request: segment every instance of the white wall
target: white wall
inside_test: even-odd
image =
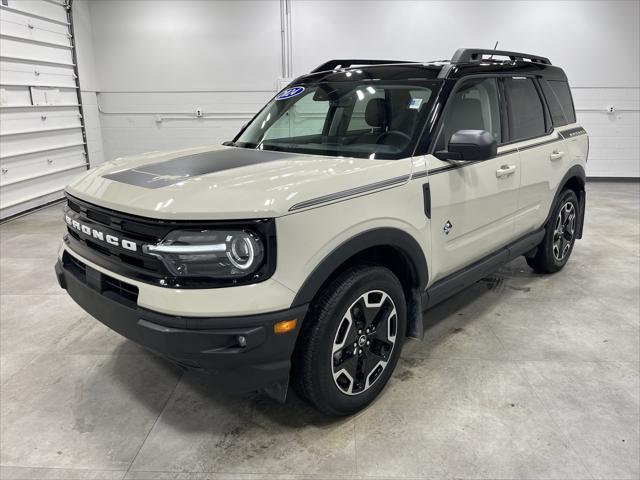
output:
[[[78,72],[85,124],[86,138],[90,166],[98,165],[104,161],[104,153],[102,129],[97,101],[97,94],[99,87],[92,34],[93,27],[89,11],[89,0],[75,0],[73,4],[73,16],[74,34],[76,38],[76,51],[78,67]]]
[[[215,143],[230,139],[275,92],[277,78],[281,69],[279,1],[137,1],[90,1],[89,6],[96,77],[99,81],[98,102],[106,159],[133,153]],[[204,118],[194,119],[198,106],[204,111]]]
[[[501,48],[544,55],[565,69],[572,84],[579,120],[591,134],[589,176],[640,176],[640,3],[636,1],[511,1],[433,1],[367,1],[291,0],[293,71],[298,76],[331,58],[397,58],[411,60],[448,59],[459,46],[491,47],[498,39]],[[95,67],[105,159],[137,152],[219,142],[228,139],[275,92],[277,79],[282,75],[280,5],[278,0],[255,1],[127,1],[92,0],[89,4],[91,30],[81,35],[91,37]],[[200,105],[209,119],[166,119],[171,116],[190,117]],[[619,110],[612,116],[603,110],[610,104]],[[79,47],[84,38],[77,32]]]

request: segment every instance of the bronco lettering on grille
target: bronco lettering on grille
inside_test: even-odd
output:
[[[68,225],[78,231],[97,240],[116,246],[120,246],[124,249],[132,251],[137,251],[138,247],[136,243],[132,241],[124,239],[120,239],[119,237],[109,234],[83,224],[67,215],[65,215],[65,220]]]

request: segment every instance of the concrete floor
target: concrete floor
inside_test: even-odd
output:
[[[355,418],[327,420],[293,396],[284,406],[260,396],[226,397],[213,390],[199,375],[183,373],[102,326],[77,307],[56,284],[52,268],[63,227],[59,205],[1,225],[1,392],[1,478],[76,479],[243,479],[308,478],[639,479],[639,408],[640,184],[594,183],[589,185],[585,239],[578,242],[567,268],[553,276],[535,275],[520,259],[428,313],[426,342],[408,342],[395,375],[378,402]]]

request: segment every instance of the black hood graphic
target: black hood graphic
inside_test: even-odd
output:
[[[104,178],[115,181],[141,187],[154,189],[172,185],[188,179],[192,177],[279,160],[287,158],[287,153],[239,148],[229,148],[179,157],[173,159],[146,165],[105,175]]]

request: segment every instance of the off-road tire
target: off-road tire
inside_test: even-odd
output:
[[[375,265],[359,265],[346,270],[324,288],[314,300],[303,326],[293,357],[292,375],[293,385],[300,395],[325,414],[336,416],[343,416],[355,413],[369,405],[381,392],[395,369],[406,333],[406,303],[402,285],[394,274],[386,268]],[[355,375],[351,377],[352,393],[346,393],[348,380],[344,375],[336,379],[336,356],[349,358],[348,362],[356,362]],[[371,327],[371,337],[364,331],[359,335],[357,325],[373,325],[376,317],[386,319],[385,327]],[[378,362],[378,367],[387,351],[386,363],[381,372],[372,380],[375,368],[367,375],[367,366]],[[362,358],[357,358],[355,345],[366,336],[365,343],[370,338],[371,346],[365,348]],[[383,340],[378,340],[377,336],[391,338],[388,334],[390,328],[395,330],[395,340],[390,351]],[[373,306],[378,299],[383,299],[377,314],[371,306],[361,310],[360,305],[366,305],[370,298]],[[339,338],[344,338],[343,349],[334,352]],[[353,332],[357,336],[347,346],[345,337]],[[365,318],[365,314],[375,319],[369,322]],[[358,382],[353,378],[365,378],[365,382]],[[357,375],[362,361],[362,375]],[[395,321],[391,312],[396,311]],[[387,297],[377,294],[382,291]],[[345,333],[345,322],[349,327]],[[362,390],[355,394],[358,386]]]
[[[579,203],[575,192],[567,189],[560,194],[546,227],[546,232],[543,240],[537,249],[535,256],[526,257],[527,264],[536,271],[542,273],[554,273],[562,269],[566,264],[572,252],[576,238],[579,216]],[[563,220],[564,216],[569,216],[574,216]]]

